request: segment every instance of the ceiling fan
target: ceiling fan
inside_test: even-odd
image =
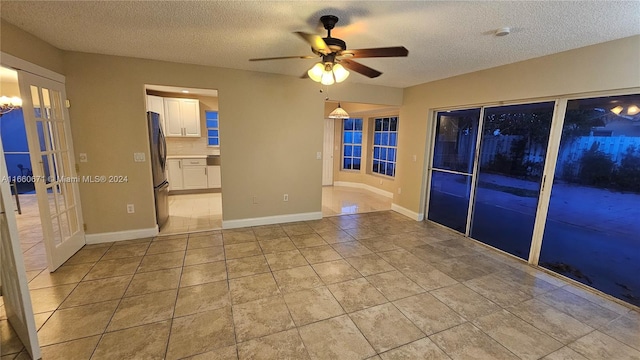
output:
[[[338,38],[331,37],[331,31],[335,26],[339,19],[333,15],[325,15],[319,18],[327,32],[327,37],[323,38],[319,35],[302,32],[294,32],[304,40],[311,45],[312,52],[316,55],[300,56],[290,56],[248,59],[252,61],[279,60],[284,59],[308,59],[320,57],[322,61],[314,65],[303,77],[309,77],[316,82],[320,82],[325,85],[330,85],[336,82],[342,82],[348,77],[349,73],[346,68],[361,74],[370,78],[374,78],[380,76],[381,72],[350,59],[352,58],[395,57],[406,57],[409,51],[403,46],[360,49],[347,49],[346,42]]]

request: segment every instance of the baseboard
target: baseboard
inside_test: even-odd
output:
[[[222,229],[229,229],[247,227],[265,225],[285,223],[301,221],[305,221],[322,219],[322,212],[312,212],[308,213],[302,213],[282,215],[254,218],[231,220],[222,220]]]
[[[389,198],[393,198],[393,193],[375,187],[367,184],[362,183],[348,182],[341,181],[337,181],[332,185],[336,186],[340,186],[356,188],[364,189],[375,193]]]
[[[87,244],[94,244],[119,241],[136,239],[152,237],[157,236],[159,231],[157,226],[153,228],[140,229],[106,233],[88,234],[85,235],[85,240]]]
[[[412,219],[417,221],[421,221],[424,220],[424,213],[418,213],[405,208],[394,203],[392,203],[391,208],[391,210],[395,211]]]

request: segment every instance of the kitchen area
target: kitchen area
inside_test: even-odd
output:
[[[161,235],[177,234],[189,232],[222,229],[222,208],[220,142],[217,90],[183,88],[157,85],[146,85],[147,111],[159,114],[157,122],[160,129],[155,131],[149,116],[150,125],[151,159],[154,172],[154,186],[156,201],[156,213]],[[154,163],[154,157],[159,158]]]

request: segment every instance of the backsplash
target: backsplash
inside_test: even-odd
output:
[[[184,155],[220,155],[220,148],[210,147],[207,146],[207,137],[204,136],[199,138],[171,138],[173,137],[166,138],[167,148],[167,156]]]

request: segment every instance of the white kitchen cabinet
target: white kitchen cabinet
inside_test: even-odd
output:
[[[207,174],[208,188],[221,188],[221,167],[219,166],[207,166]]]
[[[183,185],[185,190],[196,189],[207,189],[207,172],[206,161],[203,159],[182,159]]]
[[[165,127],[164,102],[164,98],[157,96],[147,95],[147,111],[158,113],[160,116],[160,123],[162,128],[164,132]]]
[[[169,98],[163,98],[164,102],[165,128],[165,135],[168,137],[201,137],[199,102],[197,99]]]
[[[167,159],[167,172],[168,172],[167,176],[169,183],[169,190],[180,190],[184,189],[183,175],[182,166],[182,159]]]

